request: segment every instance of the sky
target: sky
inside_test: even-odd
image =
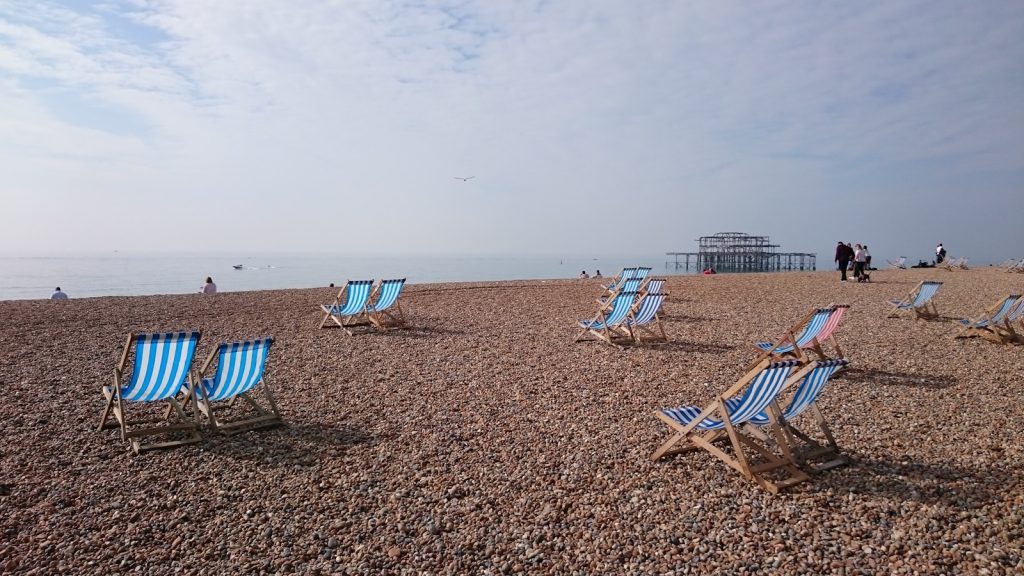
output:
[[[836,240],[867,243],[875,257],[929,258],[940,241],[952,255],[993,262],[1024,254],[1024,1],[900,1],[591,1],[185,0],[112,0],[92,2],[0,1],[0,253],[208,250],[412,254],[656,254],[696,250],[696,238],[727,230],[768,236],[785,251],[818,253],[819,263],[831,261]]]

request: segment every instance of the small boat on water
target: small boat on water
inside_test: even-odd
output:
[[[236,264],[238,265],[233,265],[233,268],[236,270],[242,270],[244,267],[244,265],[240,264]]]

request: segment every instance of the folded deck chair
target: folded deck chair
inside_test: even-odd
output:
[[[136,453],[147,449],[171,447],[200,441],[198,422],[185,414],[189,398],[180,403],[176,399],[188,377],[197,342],[201,335],[200,331],[170,333],[142,333],[130,335],[114,372],[114,385],[100,388],[106,402],[99,430],[120,427],[122,441],[129,441],[132,449]],[[130,420],[126,412],[126,403],[148,403],[167,402],[168,406],[162,418],[156,417]],[[167,434],[173,438],[160,442],[143,444],[143,438]],[[130,378],[125,379],[130,364],[131,368]],[[155,426],[137,427],[145,424],[156,424]]]
[[[582,330],[573,341],[578,342],[591,335],[607,343],[618,343],[615,341],[624,338],[631,338],[631,334],[622,325],[633,307],[637,292],[619,292],[614,297],[610,307],[602,307],[592,320],[582,320],[578,323]]]
[[[887,260],[887,261],[891,268],[896,269],[906,269],[906,263],[907,257],[903,256],[899,256],[895,261],[891,260]]]
[[[962,319],[958,321],[962,328],[954,337],[954,339],[961,338],[979,337],[998,342],[1004,341],[998,330],[1004,319],[1016,306],[1021,298],[1021,294],[1011,294],[993,305],[977,318],[971,319]]]
[[[647,341],[667,342],[667,337],[659,318],[658,313],[666,295],[662,293],[647,293],[641,297],[625,321],[625,326],[634,340],[639,344],[644,344],[643,333],[649,336]]]
[[[202,365],[198,374],[198,387],[189,386],[189,396],[196,396],[198,411],[208,418],[213,430],[229,434],[282,424],[283,421],[264,374],[267,357],[274,338],[269,338],[219,344]],[[222,414],[234,410],[237,398],[242,400],[255,412],[243,417],[230,419]],[[262,392],[267,407],[262,406],[252,396],[257,385]],[[216,371],[209,375],[216,360]]]
[[[825,420],[817,406],[816,401],[830,377],[848,365],[848,360],[842,359],[819,360],[812,363],[810,371],[806,372],[797,384],[786,408],[779,411],[781,429],[789,450],[799,466],[816,471],[823,471],[848,463],[849,459],[842,454]],[[823,439],[819,441],[795,426],[794,422],[804,411],[809,411],[818,427]],[[749,425],[756,427],[763,427],[772,424],[769,412],[762,412],[750,418]]]
[[[959,258],[952,259],[947,262],[944,267],[948,270],[952,271],[955,270],[967,270],[967,258],[963,257],[957,257]]]
[[[921,281],[903,300],[889,300],[893,308],[887,317],[893,318],[907,313],[912,313],[916,319],[938,319],[938,311],[932,299],[941,286],[943,282],[929,281]]]
[[[750,367],[767,358],[783,359],[785,357],[792,357],[804,364],[807,360],[803,350],[813,346],[818,336],[825,327],[833,313],[835,306],[831,307],[814,309],[784,333],[782,337],[775,342],[761,341],[754,343],[761,352]]]
[[[404,286],[406,278],[382,280],[374,291],[375,299],[373,304],[367,305],[367,312],[370,322],[379,329],[386,330],[390,327],[399,327],[405,324],[404,315],[398,300]]]
[[[652,454],[651,459],[655,461],[667,455],[702,448],[718,458],[750,480],[774,494],[782,488],[810,479],[808,475],[797,467],[782,435],[777,413],[772,403],[784,388],[792,372],[800,363],[793,360],[771,363],[766,358],[706,407],[686,406],[659,410],[654,414],[673,430],[674,434]],[[765,444],[759,437],[745,434],[740,427],[762,412],[769,409],[770,419],[768,427],[775,446]],[[727,435],[732,449],[731,454],[714,444]],[[770,479],[768,474],[785,473],[783,479]],[[810,367],[804,367],[797,372],[801,377]],[[780,457],[774,452],[776,446],[784,454]],[[747,451],[760,460],[757,464]]]
[[[359,280],[357,281],[349,281],[339,293],[334,303],[330,305],[321,305],[324,315],[320,327],[324,328],[330,319],[350,335],[354,335],[350,327],[369,324],[367,309],[367,304],[373,285],[373,280]]]

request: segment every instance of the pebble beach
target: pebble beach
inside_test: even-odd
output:
[[[1024,275],[985,270],[878,270],[868,284],[840,283],[836,272],[668,277],[662,317],[668,344],[616,347],[593,341],[574,343],[578,320],[593,317],[604,279],[408,285],[400,300],[410,328],[349,336],[339,329],[320,329],[321,310],[337,296],[333,288],[185,295],[0,302],[0,572],[20,574],[715,574],[1021,574],[1024,565],[1024,347],[953,338],[956,319],[976,316],[1006,294],[1024,292]],[[832,303],[851,304],[836,335],[851,366],[829,383],[818,404],[851,463],[772,496],[703,451],[652,461],[648,457],[669,434],[653,412],[662,407],[706,403],[741,377],[756,353],[754,341],[776,339],[811,308]],[[115,430],[97,431],[104,397],[129,332],[201,329],[196,365],[221,341],[274,336],[266,373],[287,425],[230,436],[204,429],[201,443],[133,456]],[[887,317],[889,299],[902,297],[925,278],[945,282],[935,299],[942,322]]]

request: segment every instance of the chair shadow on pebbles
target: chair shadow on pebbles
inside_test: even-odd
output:
[[[842,378],[843,382],[871,385],[898,386],[918,388],[945,389],[956,385],[960,382],[954,376],[930,374],[900,372],[871,369],[850,368],[843,373]]]
[[[265,465],[282,467],[299,466],[312,466],[324,458],[340,457],[351,448],[358,445],[375,443],[375,437],[365,432],[343,424],[335,426],[315,423],[303,424],[291,423],[273,430],[248,432],[231,436],[211,436],[201,447],[208,453],[243,460],[255,461]]]
[[[914,457],[908,457],[903,461],[880,458],[857,458],[847,469],[815,477],[817,481],[835,492],[880,497],[900,502],[911,501],[931,505],[939,504],[956,509],[978,509],[1006,499],[1006,487],[1019,482],[1019,473],[1002,468],[983,466],[960,466],[950,462],[923,463],[908,461]]]

